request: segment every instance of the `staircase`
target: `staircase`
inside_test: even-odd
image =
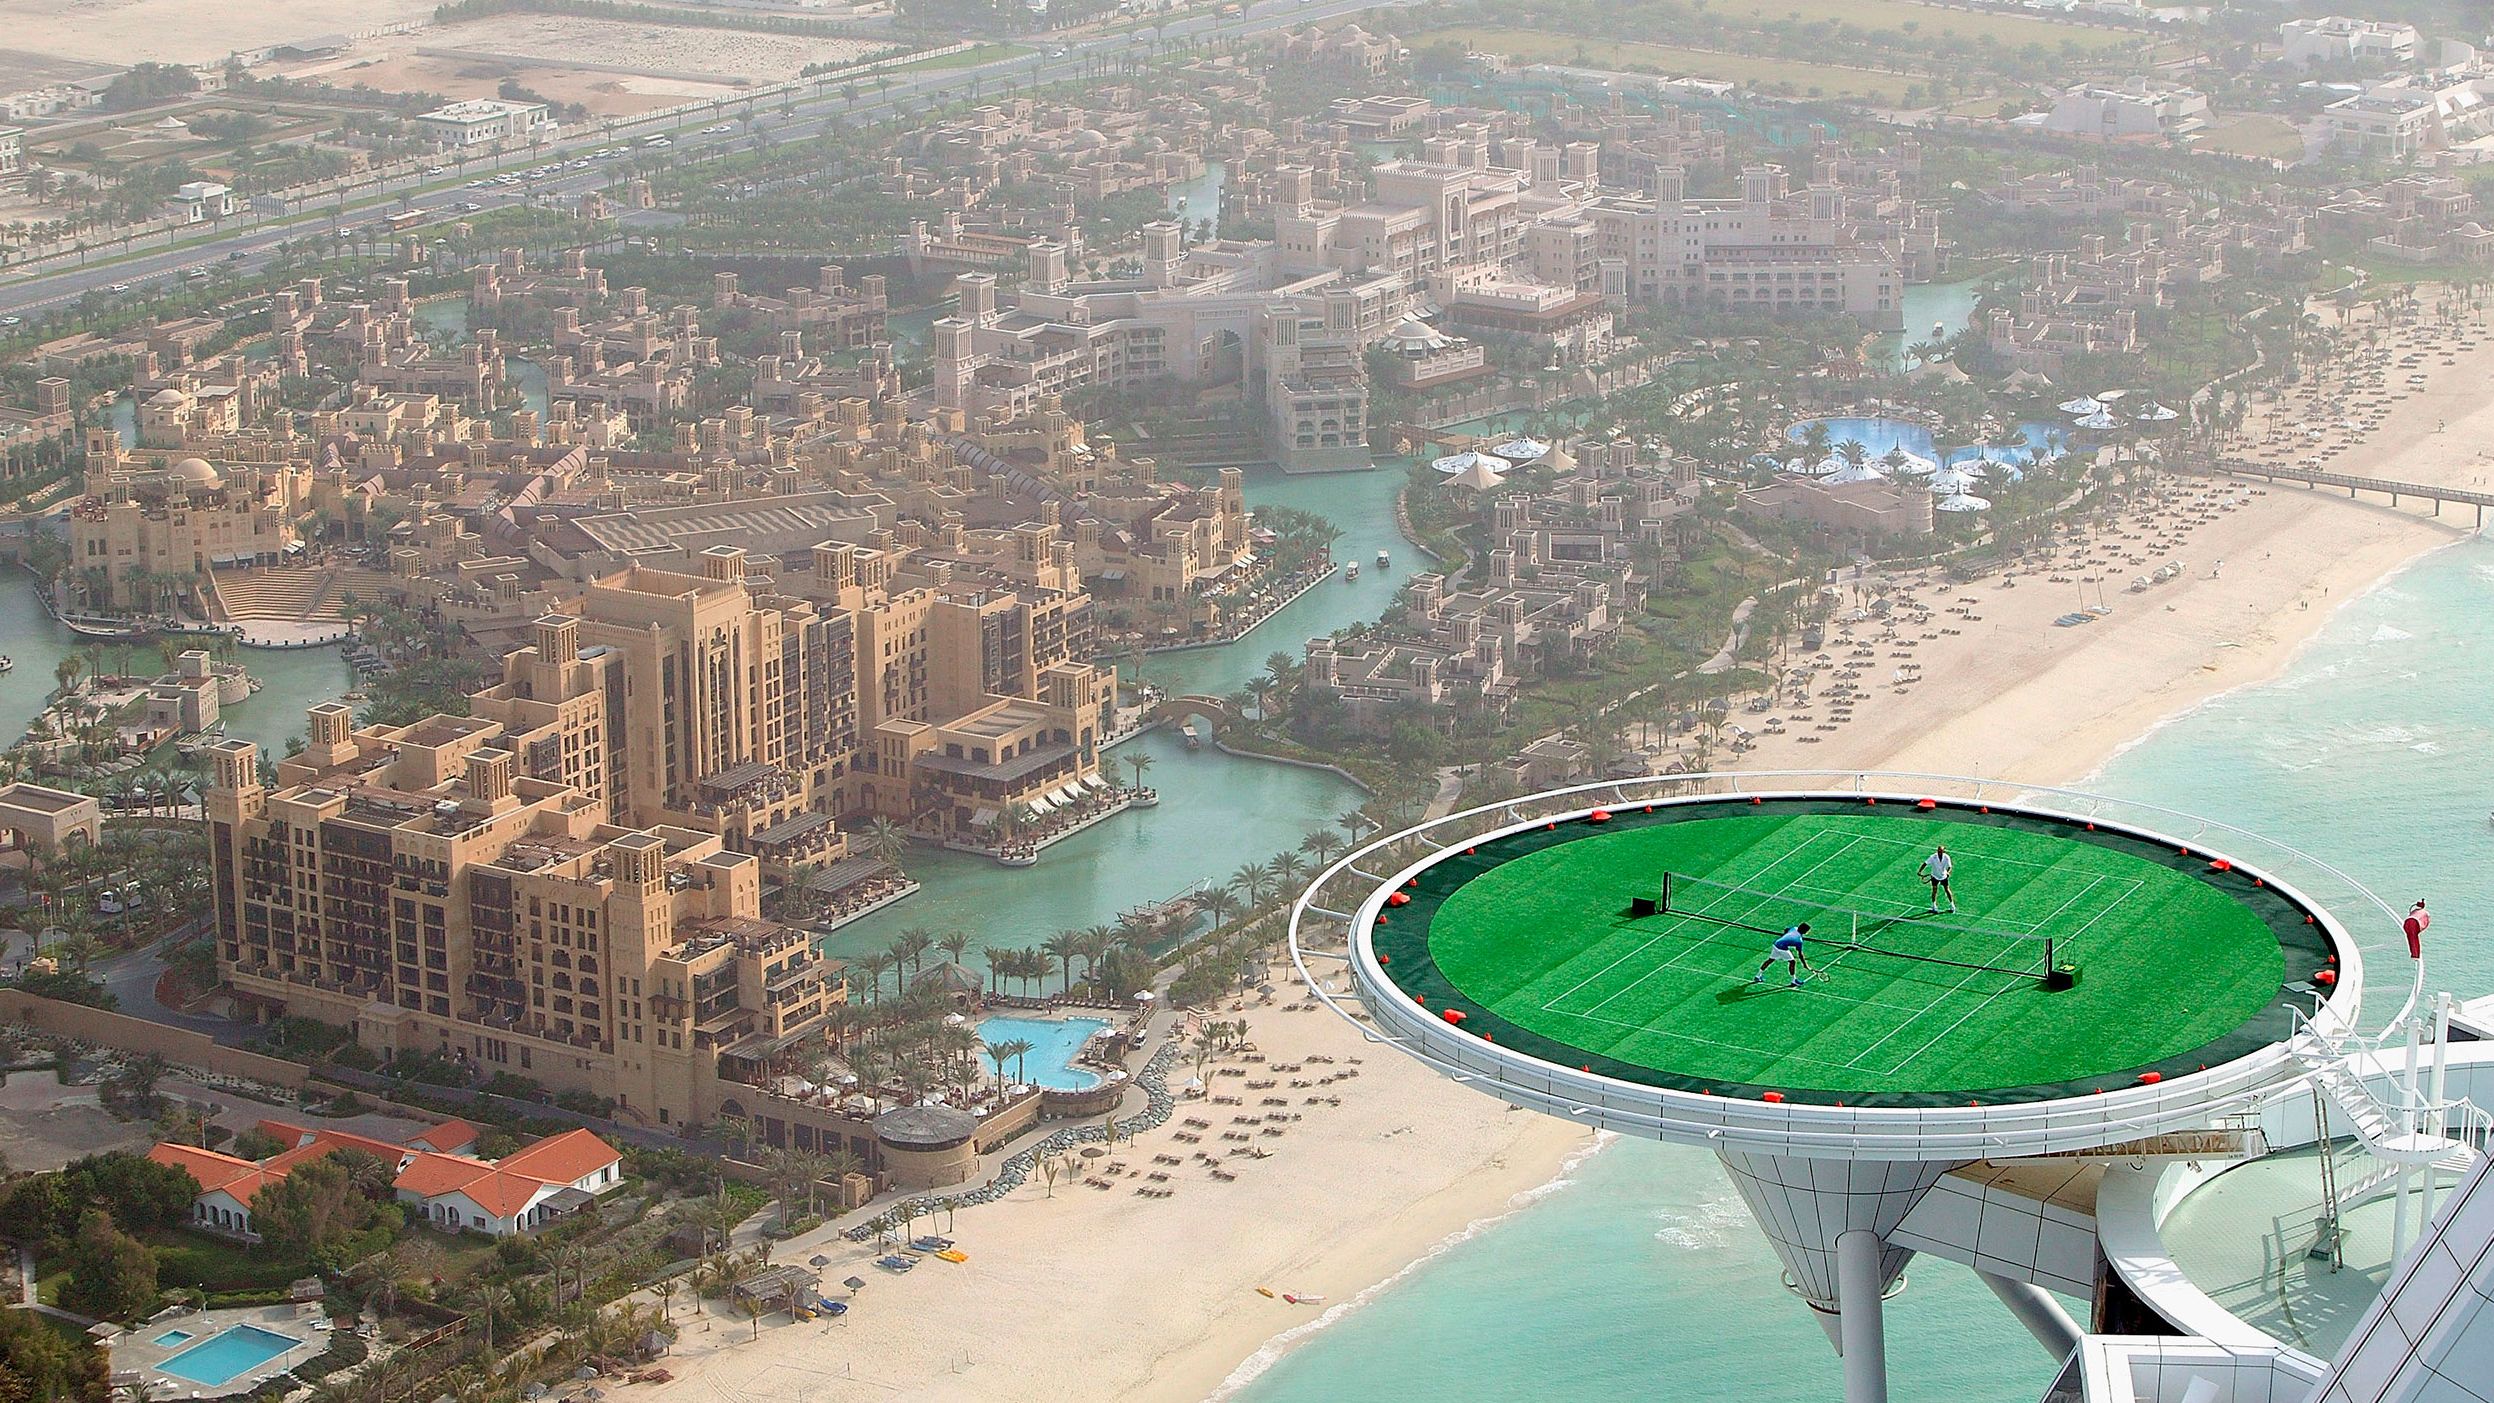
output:
[[[2391,1176],[2426,1165],[2465,1173],[2482,1153],[2467,1140],[2410,1128],[2414,1124],[2443,1125],[2454,1117],[2477,1133],[2471,1137],[2482,1141],[2486,1113],[2464,1100],[2437,1107],[2419,1107],[2409,1115],[2384,1103],[2347,1067],[2350,1051],[2380,1051],[2374,1046],[2351,1049],[2346,1041],[2331,1038],[2306,1023],[2290,1039],[2287,1047],[2316,1090],[2334,1104],[2366,1149],[2383,1165],[2357,1182],[2362,1185],[2386,1170]]]

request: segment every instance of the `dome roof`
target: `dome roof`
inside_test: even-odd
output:
[[[180,407],[184,402],[184,396],[177,388],[168,387],[157,392],[149,398],[148,404],[153,407]]]
[[[171,478],[197,486],[210,487],[221,485],[222,478],[218,470],[202,458],[190,457],[175,462],[167,472]]]
[[[977,1119],[961,1109],[934,1103],[888,1111],[875,1122],[878,1139],[886,1145],[904,1149],[931,1150],[950,1148],[968,1139],[977,1129]]]

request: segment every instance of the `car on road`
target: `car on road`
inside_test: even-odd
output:
[[[128,293],[131,289],[130,284],[116,282],[108,286],[107,291],[116,294]]]
[[[471,213],[478,212],[484,209],[483,204],[473,201],[464,201],[454,206],[458,211],[464,213]]]
[[[14,327],[22,324],[22,318],[15,315],[0,315],[0,327]]]
[[[1059,46],[1049,50],[1048,57],[1058,59],[1068,57],[1070,52],[1067,48]]]
[[[732,125],[727,123],[717,123],[701,129],[700,134],[707,135],[714,135],[726,133],[732,130]]]
[[[228,253],[227,262],[241,262],[249,256],[247,251],[238,249]]]

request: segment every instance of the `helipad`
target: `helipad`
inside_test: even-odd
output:
[[[2337,974],[2328,934],[2288,892],[2219,855],[2178,842],[2002,806],[1784,797],[1626,805],[1480,837],[1405,877],[1368,932],[1382,974],[1411,1004],[1488,1046],[1623,1081],[1706,1094],[1871,1106],[1998,1104],[2076,1096],[2196,1073],[2282,1041],[2292,1008],[2309,1009]],[[1759,972],[1774,934],[1806,924],[1808,970],[1794,989],[1781,963]],[[1954,910],[1936,910],[1919,865],[1941,845],[1953,856]],[[2048,965],[2062,969],[2070,987],[2050,988]]]

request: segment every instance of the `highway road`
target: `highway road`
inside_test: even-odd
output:
[[[637,128],[648,134],[666,130],[680,161],[814,136],[831,122],[867,120],[902,106],[1011,81],[1018,87],[1078,80],[1099,60],[1151,50],[1156,35],[1147,26],[1123,33],[1086,37],[1031,36],[1032,51],[982,65],[894,75],[891,86],[850,103],[840,99],[837,78],[822,96],[793,95],[796,114],[781,118],[775,109],[791,99],[762,94],[758,135],[749,135],[739,122],[712,123],[700,129]],[[400,208],[400,192],[365,192],[350,198],[374,201],[339,218],[327,203],[263,222],[239,216],[225,232],[204,242],[119,258],[92,252],[87,266],[46,266],[0,272],[0,316],[34,319],[101,289],[116,295],[205,267],[247,274],[269,265],[287,242],[330,230],[368,226]],[[442,223],[470,217],[456,206],[471,202],[489,210],[522,203],[563,204],[615,182],[620,174],[609,161],[572,164],[602,147],[630,144],[632,137],[600,128],[413,186],[415,198]],[[1245,36],[1416,0],[1265,0],[1228,19],[1209,12],[1172,18],[1156,36],[1163,45],[1190,37]],[[510,185],[466,183],[501,172],[530,170],[560,165],[558,173]]]

